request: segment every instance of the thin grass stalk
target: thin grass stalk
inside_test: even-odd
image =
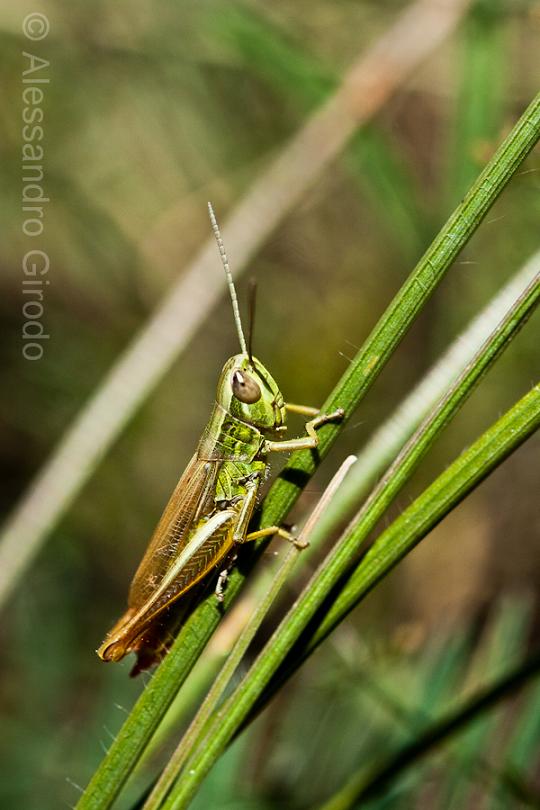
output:
[[[434,721],[423,731],[412,740],[404,745],[379,767],[366,774],[366,768],[362,766],[345,787],[329,800],[320,806],[319,810],[350,810],[361,806],[360,802],[366,801],[378,795],[392,782],[406,771],[435,750],[441,743],[445,743],[464,730],[474,721],[484,714],[496,708],[500,702],[514,695],[517,690],[522,688],[540,673],[540,651],[537,651],[522,663],[498,678],[491,684],[464,701],[460,705]]]
[[[356,456],[349,456],[343,462],[325,490],[297,537],[298,546],[291,545],[277,569],[268,589],[259,602],[252,616],[238,638],[231,652],[187,730],[168,762],[153,790],[144,805],[143,810],[158,810],[175,780],[178,776],[189,752],[201,743],[207,722],[215,711],[236,670],[261,624],[282,588],[287,581],[295,565],[302,546],[308,544],[313,529],[341,486],[352,465],[356,460]]]
[[[381,318],[355,359],[326,402],[325,409],[343,408],[349,416],[369,389],[460,251],[474,232],[505,186],[521,165],[540,137],[540,93],[529,106],[496,152],[467,195],[447,222]],[[92,778],[77,806],[80,810],[104,810],[111,805],[172,701],[218,624],[222,615],[210,598],[200,603],[179,633],[174,644],[117,735],[106,756]],[[264,526],[282,523],[313,468],[314,460],[308,453],[293,455],[264,502],[260,521]],[[229,579],[224,605],[229,606],[242,586],[245,575],[236,568]],[[338,426],[329,430],[321,429],[318,461],[325,456],[340,430]],[[250,564],[243,567],[246,572],[250,571],[266,545],[263,541],[254,547]]]
[[[392,301],[336,386],[322,407],[323,412],[330,412],[337,407],[344,407],[348,419],[365,395],[456,257],[474,232],[504,186],[518,167],[509,170],[508,161],[521,163],[526,155],[522,150],[522,137],[529,141],[532,131],[536,144],[540,136],[540,92],[512,131],[517,137],[517,142],[512,135],[505,140],[432,243],[411,274]],[[291,507],[302,485],[293,483],[313,473],[317,462],[316,454],[304,450],[294,454],[263,505],[262,525],[273,525],[276,515]],[[324,456],[342,427],[341,423],[324,425],[319,432],[318,456]]]
[[[69,507],[115,440],[209,315],[225,288],[224,278],[218,273],[215,245],[211,235],[155,312],[117,361],[89,401],[81,410],[6,521],[0,536],[0,607],[4,604],[37,553],[45,538]],[[285,146],[231,212],[222,230],[224,241],[234,253],[234,276],[239,275],[269,236],[345,147],[354,133],[372,119],[426,58],[433,53],[454,29],[470,4],[470,0],[418,0],[400,15],[393,26],[355,62],[337,89]],[[421,27],[423,37],[414,36]]]
[[[353,519],[335,549],[335,554],[339,556],[344,548],[358,552],[361,545],[404,485],[409,479],[421,460],[449,421],[453,418],[479,381],[501,354],[525,323],[540,301],[540,272],[537,272],[532,280],[458,378],[408,441],[371,493],[359,512]],[[315,542],[326,528],[322,520],[313,532]],[[336,610],[340,600],[340,596],[330,611],[329,616]],[[345,573],[345,567],[340,573]]]
[[[198,749],[190,758],[181,779],[177,782],[164,806],[170,810],[186,807],[206,774],[239,728],[285,657],[324,601],[348,569],[362,542],[381,517],[391,500],[407,480],[421,458],[452,415],[456,413],[473,386],[496,358],[528,316],[540,296],[540,277],[518,301],[468,369],[444,399],[434,415],[426,420],[376,489],[355,523],[352,531],[346,532],[335,548],[321,565],[246,676],[209,728],[204,749]]]

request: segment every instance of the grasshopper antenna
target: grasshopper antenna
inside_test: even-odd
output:
[[[247,340],[248,357],[251,363],[253,360],[253,352],[252,348],[253,344],[253,338],[256,304],[257,283],[255,278],[250,278],[248,298],[249,308],[248,341]]]
[[[237,296],[232,276],[220,231],[212,205],[208,202],[209,215],[212,227],[216,240],[226,277],[232,304],[234,318],[238,334],[241,349],[243,354],[248,354],[248,352],[242,326]]]

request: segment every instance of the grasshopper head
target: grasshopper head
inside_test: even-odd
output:
[[[212,206],[208,203],[210,219],[220,254],[229,289],[234,317],[242,352],[230,358],[224,366],[219,383],[216,397],[218,404],[234,417],[255,427],[263,432],[272,432],[285,429],[286,412],[283,397],[275,381],[262,363],[252,355],[252,342],[255,301],[255,286],[250,297],[250,325],[247,342],[243,331],[236,292],[221,235]]]
[[[273,377],[258,359],[243,353],[231,357],[224,366],[220,379],[217,392],[217,402],[233,416],[263,431],[272,432],[285,427],[286,413],[283,397]]]

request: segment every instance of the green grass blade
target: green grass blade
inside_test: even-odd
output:
[[[349,417],[369,389],[460,251],[465,245],[508,182],[521,165],[540,137],[540,93],[529,106],[499,148],[462,202],[452,215],[391,303],[353,362],[324,405],[326,411],[342,406]],[[93,777],[77,806],[81,810],[110,807],[173,699],[219,622],[222,615],[211,598],[199,604],[180,632],[173,646],[119,732],[107,755]],[[264,502],[261,517],[262,526],[281,523],[315,468],[314,454],[306,452],[293,455]],[[267,545],[261,542],[252,553],[251,564],[233,572],[228,585],[225,608],[231,603],[240,589],[246,574]],[[320,432],[319,460],[324,457],[339,434],[340,426],[324,426]]]
[[[435,239],[395,297],[339,382],[322,407],[323,412],[330,412],[338,407],[343,407],[348,418],[367,392],[460,251],[474,232],[502,189],[540,136],[540,93],[529,107]],[[316,467],[314,454],[304,451],[293,455],[265,501],[262,514],[262,525],[270,525],[280,522],[299,494],[301,486]],[[329,424],[320,429],[319,457],[324,457],[343,425]]]

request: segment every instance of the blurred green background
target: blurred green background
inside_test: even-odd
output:
[[[8,0],[0,12],[3,89],[0,99],[1,142],[2,283],[2,503],[7,513],[105,374],[210,232],[205,203],[210,198],[222,219],[363,50],[394,22],[404,2],[195,2],[164,4],[141,2],[44,2],[33,6]],[[432,238],[535,92],[540,69],[540,3],[523,0],[478,1],[459,29],[398,92],[266,242],[250,269],[259,284],[256,349],[290,401],[320,404]],[[540,573],[539,440],[534,437],[433,533],[305,668],[212,774],[197,807],[241,808],[311,807],[343,780],[367,750],[372,754],[403,733],[417,712],[430,713],[480,672],[494,671],[520,655],[538,630],[534,606]],[[42,810],[72,806],[107,746],[144,682],[128,680],[129,663],[105,667],[93,652],[124,606],[128,582],[175,481],[189,458],[210,410],[219,369],[237,345],[229,304],[225,298],[129,425],[51,536],[2,615],[0,705],[2,716],[0,807]],[[339,459],[358,449],[468,321],[539,246],[540,166],[537,151],[507,189],[423,313],[302,499],[298,514],[310,507]],[[41,246],[51,258],[43,321],[50,336],[39,363],[21,357],[21,258],[35,243],[21,233],[21,52],[31,49],[50,62],[44,105],[47,205]],[[498,760],[491,768],[474,770],[468,750],[490,752],[494,729],[478,725],[472,738],[389,796],[385,807],[472,807],[473,796],[494,796],[492,806],[520,806],[516,791],[504,788],[504,759],[530,776],[539,759],[540,728],[530,727],[524,751],[516,752],[528,711],[519,703],[496,726]],[[529,324],[443,436],[395,507],[397,511],[536,380],[538,368],[538,317]],[[44,11],[52,26],[46,40],[30,44],[20,31],[25,13]]]

